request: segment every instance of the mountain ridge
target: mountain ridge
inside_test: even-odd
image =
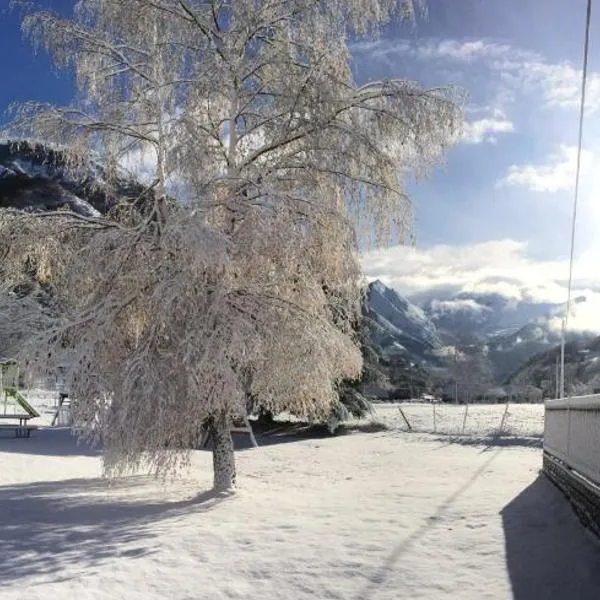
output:
[[[413,303],[411,299],[375,280],[369,284],[368,297],[376,300],[370,304],[370,315],[384,331],[375,336],[375,341],[380,344],[388,355],[403,355],[411,361],[425,367],[448,367],[451,362],[446,359],[465,351],[481,353],[490,364],[493,383],[499,385],[504,383],[530,358],[552,348],[560,343],[560,332],[553,327],[554,320],[560,314],[564,305],[529,301],[517,302],[513,299],[504,297],[499,294],[481,294],[464,292],[443,296],[441,300],[431,297],[424,299],[422,305]],[[595,334],[584,332],[568,332],[567,341],[588,340]],[[393,302],[395,311],[391,314],[382,309],[382,297]]]

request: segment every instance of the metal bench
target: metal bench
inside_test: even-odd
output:
[[[30,425],[26,422],[32,417],[30,415],[14,414],[0,414],[0,419],[5,419],[18,420],[18,423],[0,423],[0,430],[15,430],[15,437],[20,438],[24,437],[29,438],[32,431],[37,429],[37,426]]]

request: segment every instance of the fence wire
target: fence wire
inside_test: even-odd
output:
[[[464,405],[444,404],[400,403],[398,404],[377,404],[374,410],[374,419],[381,421],[391,428],[406,431],[410,428],[413,432],[438,434],[456,436],[491,436],[542,437],[544,429],[544,404],[474,404]],[[406,422],[402,415],[406,416]]]

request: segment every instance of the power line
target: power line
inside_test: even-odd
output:
[[[581,102],[579,120],[579,129],[577,159],[575,188],[572,219],[568,286],[567,301],[561,329],[561,360],[560,383],[560,397],[565,398],[565,338],[569,315],[571,307],[572,286],[577,210],[579,197],[581,162],[583,135],[583,130],[587,84],[588,62],[589,52],[590,30],[592,10],[592,0],[588,0],[587,7],[584,50],[581,95]]]

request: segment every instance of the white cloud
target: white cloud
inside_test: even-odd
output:
[[[436,300],[438,299],[432,301],[431,308],[435,313],[443,314],[460,312],[464,311],[480,313],[491,310],[489,307],[482,305],[472,299]]]
[[[447,40],[435,41],[431,40],[424,43],[418,43],[417,55],[422,58],[428,58],[451,59],[466,62],[473,62],[480,59],[487,58],[500,59],[514,56],[515,52],[511,46],[504,44],[500,44],[484,40],[465,41],[455,40]]]
[[[423,59],[430,57],[471,63],[477,60],[488,61],[490,70],[500,74],[502,80],[520,89],[524,87],[529,91],[540,91],[547,106],[574,109],[579,109],[581,100],[582,69],[567,62],[549,63],[539,54],[519,49],[506,44],[500,44],[484,40],[470,41],[446,40],[436,43],[428,43],[416,52],[416,56]],[[586,108],[592,112],[600,108],[600,73],[592,71],[588,75]]]
[[[505,134],[515,132],[514,124],[501,113],[489,117],[465,123],[463,134],[463,141],[468,144],[497,143],[497,138],[495,134]]]
[[[444,40],[429,38],[423,38],[413,41],[406,39],[392,39],[388,38],[371,41],[361,41],[351,45],[351,51],[355,54],[367,54],[374,59],[390,59],[401,54],[408,55],[424,60],[431,59],[451,60],[471,63],[477,60],[485,58],[500,60],[505,60],[515,57],[516,51],[510,46],[506,44],[500,44],[485,40],[473,40],[469,41],[448,39]],[[529,54],[520,53],[520,55],[529,57]]]
[[[513,101],[516,94],[528,93],[539,94],[542,98],[542,106],[569,109],[578,109],[580,104],[582,71],[580,65],[574,65],[568,62],[550,63],[541,54],[525,50],[506,44],[483,39],[475,40],[438,39],[398,40],[385,39],[372,42],[364,42],[353,45],[352,50],[357,55],[368,56],[370,60],[381,60],[393,65],[407,56],[425,62],[435,61],[454,65],[463,72],[466,64],[470,68],[477,64],[489,72],[490,83],[495,83],[498,97]],[[588,75],[587,106],[588,112],[594,112],[600,108],[600,72],[590,71]]]
[[[548,303],[560,304],[566,301],[567,294],[568,260],[537,260],[531,256],[526,243],[506,239],[465,246],[454,246],[440,245],[423,250],[400,246],[369,252],[362,256],[363,268],[369,280],[378,279],[408,296],[434,291],[444,301],[444,294],[466,292],[486,294],[497,293],[515,302]],[[569,330],[586,330],[600,332],[600,273],[596,267],[600,258],[600,249],[590,249],[586,255],[582,255],[576,262],[573,298],[586,297],[585,302],[574,305],[569,324]],[[560,327],[560,316],[550,324]]]
[[[442,40],[431,38],[423,38],[416,40],[392,38],[380,38],[382,39],[355,42],[349,47],[354,55],[366,56],[375,60],[395,59],[399,56],[409,56],[423,60],[434,59],[449,59],[465,61],[472,61],[483,56],[494,56],[497,51],[493,49],[494,45],[481,40],[467,43],[456,40]]]
[[[577,155],[577,147],[564,145],[559,146],[558,152],[552,153],[545,164],[530,164],[522,166],[512,165],[509,169],[508,174],[497,183],[497,187],[509,186],[522,187],[538,192],[553,192],[569,190],[574,187],[576,171]],[[591,151],[583,150],[581,160],[581,172],[584,176],[590,169],[594,162],[594,155]]]
[[[541,60],[525,61],[518,69],[521,80],[528,87],[540,90],[548,106],[572,109],[579,109],[581,101],[582,70],[567,63],[550,64]],[[588,74],[586,106],[589,112],[594,112],[600,108],[600,73],[592,72]]]

